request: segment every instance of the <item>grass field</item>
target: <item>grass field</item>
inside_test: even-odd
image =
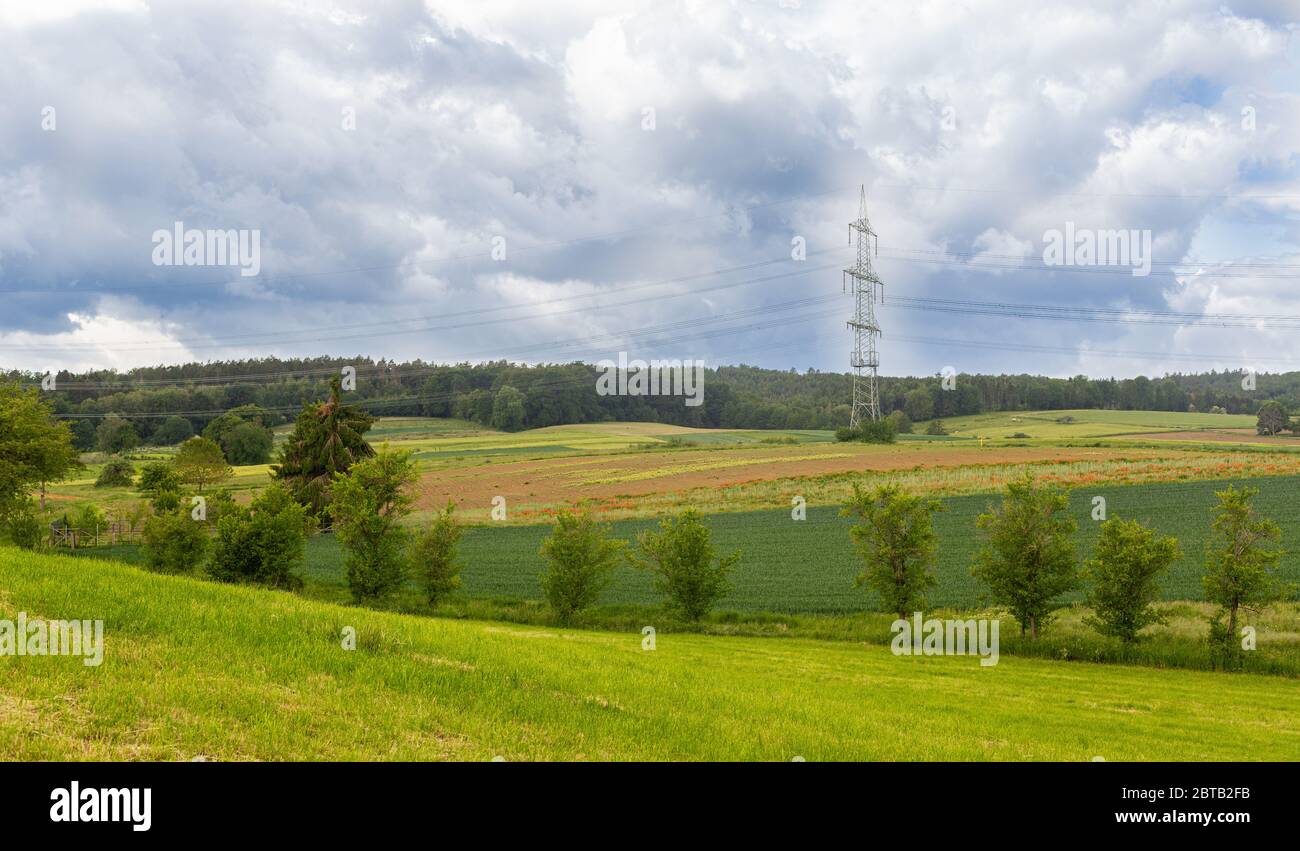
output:
[[[1205,419],[1224,420],[1220,415],[1141,412],[1078,411],[988,415],[950,421],[967,435],[936,438],[911,434],[888,446],[836,443],[829,432],[708,430],[649,423],[606,423],[556,427],[512,434],[485,429],[464,421],[422,418],[384,418],[367,435],[373,441],[412,451],[421,472],[419,511],[426,512],[453,499],[468,522],[488,521],[494,497],[506,498],[509,524],[546,522],[556,509],[579,505],[606,519],[644,518],[690,506],[709,513],[756,511],[784,505],[797,493],[813,505],[841,505],[855,481],[891,482],[939,496],[990,493],[1023,473],[1077,487],[1149,482],[1300,475],[1300,443],[1290,438],[1255,438],[1230,429],[1206,432]],[[130,515],[143,498],[132,488],[93,488],[104,456],[89,454],[84,472],[49,487],[48,514],[52,519],[89,501],[114,514]],[[269,481],[270,465],[238,467],[225,486],[244,502]],[[1030,429],[1045,436],[1020,439],[997,438],[997,428],[1020,428],[1030,421],[1044,426]],[[174,449],[141,449],[130,456],[137,463],[170,457]],[[1068,416],[1079,422],[1062,425],[1053,419]]]
[[[848,535],[851,522],[834,507],[811,507],[804,522],[792,521],[788,507],[762,512],[716,514],[708,518],[717,545],[722,551],[742,550],[743,556],[735,577],[735,591],[721,605],[743,611],[819,612],[860,610],[875,604],[852,583],[862,566]],[[1204,549],[1216,493],[1227,483],[1204,481],[1077,489],[1072,496],[1071,511],[1079,523],[1078,552],[1084,556],[1094,544],[1100,525],[1091,519],[1093,497],[1104,497],[1109,516],[1136,518],[1180,540],[1184,552],[1161,585],[1164,599],[1200,600]],[[537,597],[537,576],[544,566],[537,552],[548,526],[496,527],[488,526],[471,528],[464,542],[467,587],[484,596]],[[930,596],[932,605],[960,607],[978,605],[981,588],[968,572],[979,545],[974,522],[997,498],[989,494],[944,498],[945,510],[933,519],[940,543],[936,572],[941,583]],[[1261,489],[1255,505],[1260,512],[1275,519],[1283,529],[1282,545],[1288,552],[1282,563],[1282,574],[1289,582],[1300,583],[1300,519],[1295,510],[1300,478],[1288,477],[1237,481]],[[609,595],[611,602],[643,603],[655,599],[648,578],[629,568],[621,568]],[[654,523],[650,520],[615,521],[614,535],[630,540]]]
[[[866,611],[875,608],[876,602],[852,582],[862,566],[849,538],[850,519],[840,517],[837,507],[810,507],[805,521],[793,521],[788,507],[766,511],[715,514],[707,517],[716,544],[724,553],[739,549],[744,556],[733,578],[734,591],[719,605],[740,612],[826,613]],[[1228,486],[1226,482],[1199,481],[1087,488],[1073,492],[1070,510],[1078,522],[1077,547],[1080,557],[1086,556],[1096,539],[1099,524],[1091,518],[1094,496],[1104,497],[1109,515],[1138,519],[1179,540],[1183,551],[1161,585],[1165,600],[1200,600],[1203,559],[1216,492]],[[465,595],[482,598],[539,599],[538,577],[545,567],[537,551],[550,525],[487,525],[468,527],[461,548]],[[998,497],[974,495],[943,499],[945,510],[933,518],[940,543],[936,573],[940,583],[929,595],[930,605],[955,608],[979,606],[982,589],[969,570],[979,545],[974,522]],[[1300,486],[1298,476],[1234,481],[1261,489],[1255,505],[1261,513],[1274,519],[1283,530],[1281,576],[1292,585],[1300,584],[1300,520],[1293,508]],[[326,535],[310,539],[305,576],[314,593],[326,599],[347,600],[343,556],[336,538]],[[601,602],[609,604],[653,604],[659,599],[647,575],[622,564]],[[611,526],[614,536],[632,541],[640,531],[654,527],[653,519],[615,521]],[[126,545],[97,551],[132,563],[140,560],[138,547]],[[1065,599],[1081,599],[1077,592]]]
[[[1204,413],[1080,409],[1036,412],[1001,412],[944,419],[946,430],[953,435],[963,437],[985,437],[991,439],[1005,439],[1022,432],[1034,439],[1061,439],[1099,437],[1118,437],[1151,433],[1224,429],[1254,429],[1257,420],[1254,416]]]
[[[1300,724],[1293,679],[1008,658],[987,669],[968,657],[901,658],[881,648],[846,643],[682,635],[661,636],[654,651],[641,650],[641,636],[569,631],[414,617],[329,605],[282,593],[155,575],[111,562],[34,555],[0,547],[0,612],[4,617],[97,618],[105,620],[105,662],[95,669],[67,657],[0,657],[0,757],[7,759],[615,759],[854,759],[1239,760],[1300,758]],[[357,649],[344,651],[339,640],[345,625],[356,628]]]

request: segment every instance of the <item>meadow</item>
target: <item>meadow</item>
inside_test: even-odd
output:
[[[768,612],[795,614],[866,612],[879,607],[871,594],[855,587],[854,578],[862,568],[849,533],[852,523],[836,506],[810,506],[803,521],[792,520],[790,508],[709,514],[706,519],[720,552],[742,551],[742,560],[733,578],[733,591],[719,603],[721,608],[743,613]],[[1188,481],[1093,487],[1073,491],[1069,510],[1077,523],[1076,547],[1079,557],[1086,557],[1095,542],[1100,524],[1092,518],[1095,496],[1104,498],[1108,515],[1137,519],[1179,540],[1183,552],[1160,584],[1164,601],[1202,599],[1201,577],[1215,493],[1228,485],[1218,481]],[[539,577],[545,566],[538,549],[550,530],[549,524],[511,525],[486,523],[468,527],[461,545],[463,595],[473,598],[508,600],[539,600]],[[943,511],[933,517],[940,544],[935,569],[939,585],[928,594],[931,606],[968,609],[982,605],[982,588],[969,571],[981,542],[976,532],[976,518],[998,500],[997,495],[983,494],[942,498]],[[1281,547],[1286,551],[1279,571],[1284,582],[1300,587],[1300,518],[1292,507],[1300,489],[1300,476],[1233,480],[1234,485],[1259,488],[1256,506],[1260,513],[1275,520],[1282,529]],[[309,540],[304,575],[307,593],[325,600],[347,601],[343,553],[334,535],[318,535]],[[652,605],[660,600],[647,574],[621,564],[601,602],[610,605]],[[656,524],[654,519],[612,520],[611,536],[630,541]],[[138,546],[127,544],[80,553],[108,556],[133,564],[143,561]],[[1063,599],[1077,602],[1083,595],[1076,591]]]
[[[105,620],[104,663],[94,668],[70,657],[0,656],[0,755],[7,759],[308,760],[337,759],[541,760],[665,759],[822,760],[1292,760],[1300,758],[1300,718],[1293,679],[1009,658],[986,668],[970,657],[895,657],[885,648],[842,642],[662,634],[653,650],[642,650],[642,636],[417,617],[332,605],[280,592],[151,574],[120,563],[32,554],[0,547],[0,615]],[[356,649],[341,645],[345,626],[355,629]]]

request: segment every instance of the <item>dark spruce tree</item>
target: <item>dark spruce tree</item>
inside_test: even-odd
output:
[[[285,483],[296,500],[306,507],[311,516],[320,519],[323,525],[329,525],[328,508],[331,484],[336,474],[346,473],[356,462],[374,456],[375,451],[363,438],[376,419],[364,411],[341,402],[341,380],[336,376],[331,383],[330,398],[323,402],[306,404],[297,418],[293,432],[281,450],[278,463],[271,468],[273,477]]]

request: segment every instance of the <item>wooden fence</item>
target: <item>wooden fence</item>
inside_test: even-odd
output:
[[[79,528],[50,523],[49,543],[50,547],[63,547],[70,548],[108,546],[119,543],[138,542],[140,538],[141,528],[134,528],[128,520],[114,520],[105,525],[92,528]]]

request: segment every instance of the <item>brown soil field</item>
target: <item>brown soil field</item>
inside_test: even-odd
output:
[[[490,463],[432,471],[422,475],[420,509],[441,506],[450,498],[470,512],[487,510],[494,496],[505,496],[508,506],[571,504],[580,500],[677,492],[703,487],[714,488],[793,477],[864,471],[887,471],[1044,461],[1078,461],[1115,459],[1114,448],[991,447],[897,444],[891,446],[823,445],[633,453],[576,459],[566,458]],[[1168,457],[1168,453],[1157,450],[1129,450],[1123,456],[1134,460]]]

